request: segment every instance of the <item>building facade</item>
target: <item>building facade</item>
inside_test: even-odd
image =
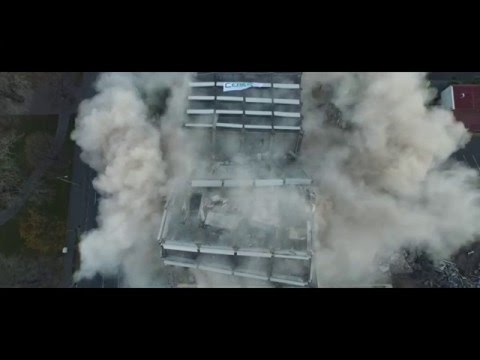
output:
[[[312,240],[313,236],[315,195],[311,186],[313,182],[297,163],[303,137],[301,90],[301,73],[197,73],[191,84],[188,99],[187,120],[183,125],[199,159],[194,171],[168,198],[157,239],[166,265],[183,267],[264,281],[281,286],[311,286],[314,282]]]

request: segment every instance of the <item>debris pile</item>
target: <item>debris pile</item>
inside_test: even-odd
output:
[[[396,254],[391,258],[390,269],[392,276],[408,276],[411,280],[409,287],[446,288],[480,288],[480,269],[475,270],[470,274],[462,273],[455,262],[445,259],[434,263],[427,254],[421,251],[406,251]]]
[[[349,124],[347,122],[344,118],[341,111],[332,103],[326,103],[328,104],[324,105],[326,120],[333,125],[340,128],[341,129],[345,130],[349,128]]]
[[[448,260],[443,260],[435,268],[436,276],[433,276],[431,280],[426,280],[425,283],[428,287],[455,288],[476,288],[480,287],[480,278],[477,276],[463,276],[460,272],[456,264]]]

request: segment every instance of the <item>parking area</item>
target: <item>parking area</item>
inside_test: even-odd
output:
[[[459,150],[452,156],[457,160],[480,172],[480,134],[475,134],[465,148]]]

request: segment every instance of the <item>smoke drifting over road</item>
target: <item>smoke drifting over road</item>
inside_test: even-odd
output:
[[[98,176],[94,181],[94,187],[102,197],[99,203],[98,228],[83,235],[80,243],[81,265],[77,278],[91,278],[98,272],[105,275],[116,274],[119,269],[125,274],[128,286],[153,286],[162,284],[162,277],[157,274],[159,262],[154,241],[161,217],[161,198],[167,194],[169,163],[161,151],[162,139],[160,128],[162,123],[180,122],[182,118],[174,117],[176,108],[181,106],[177,99],[182,98],[182,90],[187,84],[188,74],[163,73],[150,74],[115,73],[102,75],[96,85],[98,93],[94,98],[84,101],[80,107],[75,130],[72,137],[82,149],[82,159],[98,172]],[[170,109],[159,109],[152,111],[152,104],[162,103]]]
[[[447,161],[449,156],[468,142],[469,136],[463,125],[455,121],[450,111],[425,106],[432,99],[432,91],[426,87],[425,73],[305,73],[303,84],[305,90],[304,125],[307,138],[304,144],[303,161],[319,185],[319,194],[329,200],[326,210],[319,214],[319,244],[324,247],[317,252],[316,266],[320,284],[358,284],[372,281],[377,274],[375,266],[377,259],[405,246],[422,247],[438,258],[449,256],[480,233],[480,214],[477,172]],[[334,103],[347,123],[347,129],[343,130],[328,123],[324,104],[328,101]]]

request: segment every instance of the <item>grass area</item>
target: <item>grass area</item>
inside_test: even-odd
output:
[[[68,175],[70,178],[72,167],[72,161],[74,145],[68,134],[61,152],[60,164],[55,164],[52,169],[47,170],[47,176],[43,180],[46,187],[51,189],[52,193],[50,197],[40,204],[35,204],[29,201],[16,217],[0,227],[0,252],[6,255],[16,254],[20,253],[33,256],[39,253],[26,247],[19,230],[21,222],[26,220],[29,210],[35,210],[40,214],[50,219],[56,219],[63,224],[66,232],[70,184],[60,181],[55,177]],[[27,179],[32,170],[28,166],[25,154],[25,137],[39,131],[46,132],[54,136],[56,131],[57,123],[57,116],[15,116],[13,120],[12,125],[18,132],[25,135],[18,143],[14,149],[15,155],[15,160]],[[70,124],[69,134],[73,129],[73,120]]]

